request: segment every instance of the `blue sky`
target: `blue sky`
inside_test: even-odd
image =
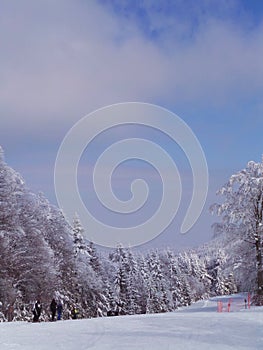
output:
[[[81,0],[35,1],[31,0],[15,1],[2,0],[0,6],[0,113],[1,117],[0,142],[5,151],[7,162],[23,175],[29,187],[36,191],[42,190],[52,203],[56,203],[53,181],[54,164],[59,146],[68,130],[82,117],[97,109],[111,104],[128,101],[140,101],[160,105],[179,115],[192,129],[200,141],[207,159],[210,177],[210,185],[206,207],[199,221],[187,235],[182,237],[177,233],[183,213],[189,201],[188,193],[175,221],[158,239],[150,243],[154,246],[171,245],[179,248],[204,242],[212,237],[211,224],[214,220],[208,212],[208,206],[216,200],[215,191],[235,172],[244,167],[249,160],[260,161],[263,150],[263,2],[258,0],[220,1],[205,0],[143,1],[85,1]],[[167,146],[168,151],[175,154],[185,180],[192,176],[181,152],[160,136],[160,143]],[[191,185],[186,184],[186,193],[191,192]],[[143,172],[144,168],[136,164],[135,169]]]

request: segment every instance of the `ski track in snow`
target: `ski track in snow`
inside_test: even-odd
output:
[[[240,350],[263,349],[263,308],[257,308],[253,307],[249,310],[244,308],[244,295],[237,295],[230,297],[222,297],[198,302],[189,307],[182,308],[174,312],[162,314],[122,316],[82,320],[73,320],[50,323],[41,323],[37,324],[20,322],[0,324],[0,350],[51,350],[55,349],[72,350],[84,350],[89,349],[100,350],[119,349],[182,350],[227,350],[231,349]],[[227,308],[227,304],[230,298],[232,299],[231,312],[217,313],[217,301],[223,301],[225,311]]]

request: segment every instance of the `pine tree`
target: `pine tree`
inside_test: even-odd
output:
[[[79,218],[77,214],[76,213],[73,219],[73,234],[74,252],[76,257],[79,253],[82,254],[88,254],[88,250],[87,245],[84,239],[84,230],[82,226]]]
[[[147,302],[147,312],[150,313],[156,313],[165,311],[166,307],[166,305],[164,305],[163,292],[164,279],[161,267],[161,262],[157,252],[155,251],[150,254],[148,258],[149,272],[149,294]]]
[[[136,300],[137,300],[136,304],[137,308],[137,313],[145,314],[147,311],[147,302],[149,295],[149,281],[148,283],[149,273],[148,264],[145,257],[143,256],[139,256],[138,261],[138,271],[136,279],[137,291],[137,296]]]
[[[93,242],[89,242],[87,246],[87,251],[89,255],[89,259],[91,268],[92,268],[97,275],[100,276],[102,272],[101,258],[100,257]]]

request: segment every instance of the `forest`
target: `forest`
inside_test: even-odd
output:
[[[44,309],[40,318],[45,321],[50,319],[49,307],[52,297],[63,302],[63,319],[71,318],[71,311],[73,307],[77,309],[79,318],[107,316],[113,312],[124,315],[168,312],[210,296],[229,294],[239,291],[254,291],[257,287],[257,271],[255,267],[255,259],[251,258],[255,252],[254,246],[237,234],[230,234],[219,225],[215,225],[215,233],[219,232],[212,241],[201,247],[178,253],[168,249],[156,249],[142,253],[120,245],[106,253],[93,243],[85,240],[85,233],[77,214],[72,223],[68,222],[60,209],[50,204],[43,194],[35,194],[27,188],[23,177],[5,163],[3,151],[0,147],[0,321],[32,321],[32,307],[36,300],[40,299]]]

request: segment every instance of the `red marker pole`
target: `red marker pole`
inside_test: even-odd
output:
[[[248,291],[248,309],[250,309],[250,305],[251,299],[250,293]]]
[[[217,310],[218,312],[222,312],[223,307],[222,302],[223,301],[218,301],[217,306],[218,306]]]
[[[231,303],[231,299],[229,299],[227,311],[230,312]]]

